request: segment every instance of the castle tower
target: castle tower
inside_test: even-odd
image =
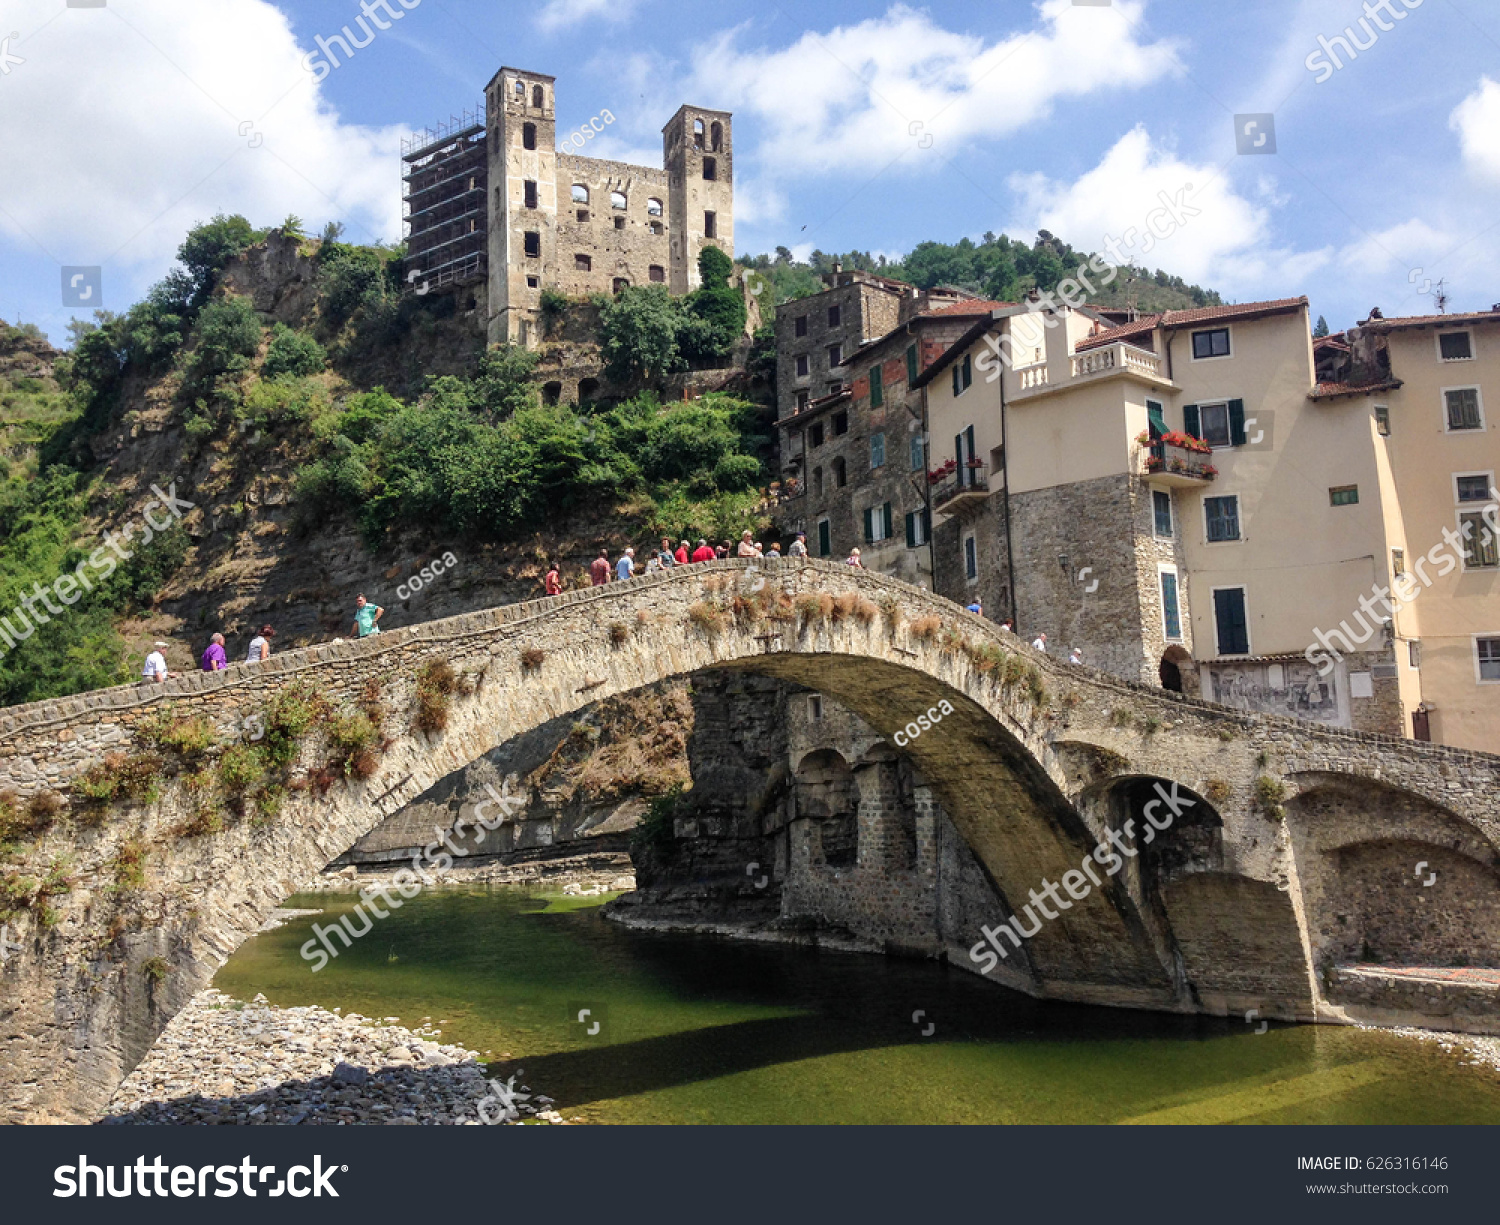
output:
[[[539,337],[540,290],[555,279],[557,267],[557,167],[554,77],[503,66],[486,88],[488,180],[492,194],[489,203],[489,305],[488,342],[534,345]]]
[[[669,287],[673,294],[684,294],[699,286],[698,255],[705,244],[717,245],[733,258],[733,190],[731,113],[683,105],[663,129],[664,163],[668,176],[671,231],[670,276]]]

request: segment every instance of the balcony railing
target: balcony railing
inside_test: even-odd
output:
[[[951,512],[970,500],[982,500],[990,494],[984,461],[973,460],[962,466],[957,466],[935,483],[931,503],[933,511]]]
[[[1217,472],[1206,453],[1159,440],[1146,447],[1146,474],[1162,484],[1190,487],[1201,486],[1215,479]]]
[[[1115,371],[1127,371],[1165,381],[1162,358],[1158,354],[1121,342],[1076,354],[1071,359],[1071,374],[1074,379]]]
[[[1015,372],[1017,376],[1020,390],[1026,391],[1046,386],[1049,381],[1048,367],[1045,361],[1030,366],[1017,368]]]

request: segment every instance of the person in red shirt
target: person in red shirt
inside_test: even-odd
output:
[[[591,583],[594,587],[605,585],[612,579],[612,568],[608,558],[608,549],[601,549],[599,555],[590,566]]]
[[[707,543],[705,539],[700,538],[698,545],[691,557],[691,562],[703,562],[715,560],[715,549]]]
[[[552,561],[544,579],[545,594],[549,596],[561,594],[562,586],[558,564]]]
[[[682,565],[688,564],[690,560],[690,550],[688,540],[682,540],[674,555],[677,564]]]

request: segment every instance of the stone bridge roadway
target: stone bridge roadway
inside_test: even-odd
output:
[[[705,668],[735,668],[798,682],[834,697],[887,737],[945,698],[955,710],[904,750],[1013,910],[1046,880],[1058,881],[1150,801],[1154,779],[1179,784],[1196,803],[1125,870],[1045,925],[991,977],[1043,997],[1136,1007],[1319,1020],[1367,1018],[1495,1028],[1494,988],[1462,982],[1385,991],[1347,963],[1500,966],[1500,758],[1225,710],[1038,655],[992,625],[927,592],[842,565],[788,559],[767,563],[719,562],[275,656],[264,665],[186,676],[159,688],[122,687],[0,712],[0,792],[59,791],[111,750],[133,751],[133,726],[166,706],[207,716],[230,741],[286,687],[308,682],[338,707],[352,709],[372,681],[382,685],[387,746],[372,777],[334,783],[324,796],[295,782],[328,759],[316,736],[303,745],[287,801],[276,816],[190,837],[180,827],[190,809],[177,781],[150,805],[116,804],[93,823],[77,801],[1,870],[39,877],[61,856],[73,890],[50,898],[55,921],[44,927],[34,909],[12,914],[0,987],[0,1118],[40,1120],[94,1117],[169,1020],[284,898],[386,817],[451,773],[530,727],[611,696]],[[416,671],[435,657],[450,662],[470,691],[454,696],[446,730],[423,734],[413,724]],[[986,668],[960,643],[999,645],[1036,666],[1035,686]],[[1419,860],[1438,876],[1430,887],[1415,875]],[[139,858],[138,878],[121,865]]]

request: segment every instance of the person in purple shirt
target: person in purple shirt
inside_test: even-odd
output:
[[[201,656],[201,667],[204,672],[214,672],[224,669],[227,665],[227,658],[224,644],[225,640],[222,634],[216,632],[212,637],[210,643]]]

